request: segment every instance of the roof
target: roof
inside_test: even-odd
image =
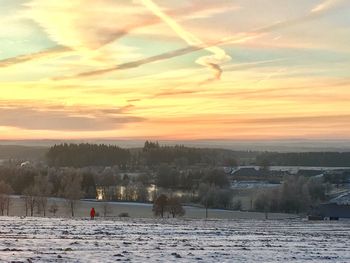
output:
[[[300,169],[297,173],[298,175],[309,176],[314,176],[323,175],[324,171],[320,170],[314,170]]]
[[[330,200],[329,203],[331,203],[339,205],[350,205],[350,191],[346,193],[345,193]]]
[[[257,171],[255,168],[246,167],[248,168],[241,168],[232,173],[232,175],[237,176],[257,176],[261,175],[261,173],[258,169]]]

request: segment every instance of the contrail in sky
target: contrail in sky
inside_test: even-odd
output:
[[[314,13],[323,12],[335,7],[339,4],[345,1],[343,0],[325,0],[325,1],[318,5],[310,11],[312,12],[310,13]]]
[[[63,53],[70,51],[74,51],[74,47],[58,46],[51,48],[34,53],[25,54],[1,60],[0,61],[0,68],[4,68],[31,61],[35,60],[48,59],[59,54],[63,56],[66,55]],[[111,34],[111,37],[101,44],[100,48],[114,41],[127,35],[131,32],[136,29],[154,25],[159,23],[163,20],[156,16],[151,16],[147,18],[140,22],[139,21],[128,25],[124,28],[118,31]],[[199,13],[205,11],[218,9],[223,7],[223,5],[214,4],[208,5],[202,5],[199,1],[198,3],[185,8],[179,8],[169,11],[170,15],[179,17],[181,19],[185,19],[194,13],[194,14]]]
[[[270,32],[287,28],[310,21],[319,17],[330,9],[337,7],[338,4],[344,2],[344,0],[328,0],[313,9],[305,16],[290,20],[279,22],[250,31],[250,32],[224,38],[215,42],[205,43],[202,42],[189,33],[185,31],[183,37],[192,43],[187,47],[167,52],[147,58],[125,63],[107,68],[85,72],[70,76],[64,76],[53,78],[53,80],[61,80],[79,78],[96,76],[112,72],[134,68],[147,64],[162,61],[187,54],[204,49],[209,50],[214,53],[212,50],[218,51],[218,57],[221,58],[226,55],[226,52],[216,46],[229,43],[242,43],[262,36]],[[205,65],[211,68],[217,67],[215,70],[220,78],[221,73],[221,69],[215,62],[211,65]],[[181,32],[182,28],[175,23],[174,28],[178,28]],[[212,55],[211,58],[216,55]]]
[[[124,70],[129,69],[136,68],[142,65],[153,63],[166,60],[187,54],[221,44],[230,42],[231,43],[240,43],[256,37],[257,36],[246,36],[244,37],[240,36],[238,37],[234,37],[226,38],[217,42],[200,44],[200,46],[190,46],[163,53],[161,54],[138,60],[121,64],[114,66],[108,68],[90,71],[80,73],[75,75],[70,76],[66,76],[56,77],[52,80],[62,80],[78,78],[89,77],[100,75],[116,71]]]
[[[184,29],[171,17],[162,11],[159,6],[155,4],[152,0],[140,0],[149,10],[153,12],[153,14],[157,16],[176,32],[176,34],[184,40],[188,45],[195,46],[202,46],[204,43],[197,37]],[[220,79],[222,74],[222,70],[220,64],[231,60],[231,57],[227,55],[224,50],[216,46],[209,46],[202,48],[214,54],[210,56],[205,56],[200,58],[196,60],[196,63],[210,68],[214,73],[215,79]]]
[[[72,49],[68,47],[60,46],[54,46],[56,47],[49,48],[49,49],[34,53],[27,54],[14,57],[2,60],[0,60],[0,68],[3,68],[30,61],[35,60],[41,59],[43,58],[54,57],[60,54],[66,53],[72,51]]]
[[[218,63],[232,59],[222,50],[216,46],[221,44],[240,41],[235,37],[230,37],[214,43],[205,44],[199,39],[182,29],[170,16],[167,23],[175,24],[175,28],[177,27],[184,32],[185,39],[187,43],[191,42],[190,47],[162,54],[149,58],[142,59],[138,61],[131,62],[111,67],[111,68],[99,70],[78,74],[75,76],[82,76],[97,75],[98,71],[101,74],[113,71],[136,67],[140,65],[146,64],[167,59],[204,49],[205,49],[217,55],[210,56],[197,59],[198,64],[204,65],[212,69],[216,75],[216,79],[220,78],[222,71]],[[262,34],[300,24],[315,19],[324,14],[331,9],[335,8],[347,1],[343,0],[325,0],[310,10],[310,13],[303,17],[291,20],[280,22],[254,30],[243,36],[241,42],[261,36]],[[71,51],[72,51],[72,48],[60,46],[58,46],[35,53],[22,55],[2,60],[0,60],[0,68],[3,68],[39,59],[44,59],[48,58]],[[150,19],[146,23],[131,26],[130,31],[134,28],[155,24],[160,21]],[[182,9],[177,10],[169,12],[175,15],[188,15],[188,10]],[[62,79],[69,78],[71,77],[59,77],[55,79]],[[156,16],[160,19],[164,21],[160,16]],[[199,48],[193,48],[196,44]],[[215,61],[218,56],[219,61]],[[192,10],[196,10],[197,6]],[[251,37],[247,37],[249,33]],[[166,19],[167,18],[166,14],[164,14]],[[159,9],[156,5],[155,7]]]

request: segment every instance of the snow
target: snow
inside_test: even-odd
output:
[[[58,218],[36,218],[0,217],[0,262],[114,262],[118,261],[127,262],[263,262],[289,262],[293,261],[302,262],[350,262],[350,251],[348,247],[350,232],[350,223],[346,221],[328,221],[314,222],[299,220],[213,220],[208,221],[184,219],[138,219],[132,218],[124,219],[98,220]]]
[[[340,205],[350,205],[350,191],[349,191],[345,193],[344,193],[337,197],[330,200],[329,203],[334,203]]]
[[[122,213],[127,213],[132,218],[155,218],[151,207],[154,205],[147,203],[123,202],[107,202],[108,206],[108,217],[115,217]],[[255,212],[237,211],[214,209],[208,209],[208,217],[214,219],[265,219],[265,213]],[[77,201],[74,213],[76,217],[84,217],[88,216],[92,207],[94,207],[99,216],[104,214],[104,205],[107,203],[94,200],[88,201]],[[25,216],[25,201],[23,197],[19,196],[11,196],[9,216]],[[49,198],[48,203],[48,208],[53,204],[57,205],[58,209],[56,216],[61,217],[69,217],[71,214],[70,208],[67,204],[66,200],[61,198]],[[205,208],[190,206],[184,206],[186,213],[184,217],[195,219],[193,218],[201,219],[205,217],[206,213]],[[297,215],[278,213],[269,213],[269,219],[286,219],[298,217]],[[40,216],[44,213],[38,213],[37,209],[34,209],[34,216]],[[53,214],[47,211],[47,215],[53,216]]]
[[[234,182],[231,184],[231,188],[234,189],[256,189],[273,188],[278,187],[281,185],[279,184],[274,184],[262,181],[237,181],[239,182]]]

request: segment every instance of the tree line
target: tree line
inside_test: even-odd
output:
[[[254,203],[255,209],[262,212],[273,212],[296,213],[294,214],[304,213],[312,210],[312,207],[326,200],[326,192],[330,189],[330,185],[324,182],[323,178],[306,178],[302,176],[291,176],[286,178],[281,186],[275,189],[262,191],[257,196]]]
[[[58,208],[54,204],[49,206],[48,197],[60,197],[66,199],[66,205],[72,217],[75,215],[76,205],[81,198],[96,198],[96,187],[103,191],[102,201],[128,201],[149,202],[149,193],[147,189],[151,184],[155,184],[158,189],[153,199],[155,215],[163,216],[166,212],[172,216],[182,215],[179,206],[183,203],[192,203],[201,204],[205,209],[213,208],[232,209],[241,210],[242,204],[238,203],[232,203],[234,193],[230,186],[227,176],[222,170],[212,169],[182,172],[170,166],[163,165],[156,173],[141,173],[135,177],[131,177],[117,169],[107,168],[96,171],[87,169],[65,168],[50,168],[46,169],[15,167],[0,167],[0,211],[1,215],[9,214],[10,206],[9,194],[18,194],[24,198],[26,215],[32,216],[35,208],[40,213],[45,216],[47,212],[56,213]],[[325,201],[331,185],[326,177],[322,178],[309,178],[301,176],[286,176],[280,186],[276,188],[262,191],[254,198],[254,209],[258,211],[271,212],[301,213],[306,212],[314,205]],[[167,193],[175,193],[179,188],[190,194],[171,199],[177,195]],[[158,202],[164,204],[164,208],[158,208]],[[117,192],[119,188],[123,186],[123,191]],[[158,200],[163,194],[165,196]]]
[[[268,152],[257,155],[257,163],[269,163],[270,165],[281,166],[306,166],[329,167],[346,167],[350,166],[350,152],[310,152],[288,153],[277,153]]]
[[[182,202],[200,203],[207,207],[230,208],[229,199],[233,196],[229,189],[230,183],[226,174],[221,170],[212,168],[182,171],[170,165],[164,164],[158,167],[155,171],[145,171],[140,173],[136,176],[132,176],[117,167],[110,167],[93,168],[37,167],[0,166],[0,212],[9,210],[8,201],[9,203],[8,195],[13,194],[20,195],[24,197],[26,215],[34,215],[34,209],[36,209],[45,216],[49,208],[48,205],[48,197],[55,197],[65,198],[71,215],[74,216],[76,202],[82,198],[86,198],[95,199],[100,192],[98,197],[104,201],[126,201],[149,202],[151,197],[148,188],[154,185],[157,190],[153,199],[164,192],[173,192],[180,191],[187,193],[181,199]],[[97,194],[97,188],[101,191]]]
[[[74,167],[97,166],[110,166],[114,165],[125,166],[129,162],[131,158],[130,151],[126,149],[123,149],[117,146],[100,144],[102,145],[90,144],[86,143],[78,144],[65,144],[55,145],[50,148],[47,154],[47,159],[49,166],[62,167]]]
[[[15,168],[17,167],[7,168],[1,167],[0,172],[0,211],[3,216],[5,209],[8,216],[10,209],[10,200],[9,195],[14,194],[20,195],[24,198],[25,210],[26,216],[34,216],[34,210],[37,209],[38,213],[46,216],[47,211],[51,209],[52,213],[57,213],[57,207],[54,203],[52,207],[48,207],[48,197],[61,197],[66,199],[66,202],[72,216],[74,216],[75,207],[78,200],[84,197],[83,184],[84,175],[73,169],[69,169],[64,171],[57,171],[53,173],[49,170],[39,170],[31,168]]]
[[[168,146],[162,146],[157,142],[146,141],[142,149],[126,149],[112,145],[81,143],[83,144],[61,144],[52,146],[48,151],[46,156],[48,165],[58,167],[72,167],[101,166],[112,166],[117,165],[121,168],[137,168],[146,166],[150,167],[154,167],[164,163],[175,165],[179,167],[184,167],[190,165],[200,164],[200,163],[213,166],[222,165],[233,166],[237,165],[237,161],[238,156],[255,156],[254,152],[237,152],[229,150],[219,149],[210,149],[186,147],[182,145]]]
[[[311,152],[289,153],[266,152],[262,153],[250,151],[236,151],[221,149],[211,149],[186,147],[182,145],[168,146],[162,146],[157,142],[146,141],[143,148],[139,149],[126,149],[112,145],[81,143],[83,144],[61,144],[52,146],[48,151],[46,155],[47,161],[50,166],[63,167],[109,166],[117,165],[123,168],[135,168],[143,166],[155,167],[165,163],[183,167],[199,164],[204,164],[214,166],[229,166],[233,167],[239,164],[265,164],[277,166],[314,166],[347,167],[350,163],[350,152]],[[244,162],[239,160],[240,158],[251,161]]]

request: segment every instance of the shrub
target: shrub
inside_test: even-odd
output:
[[[119,214],[119,217],[129,217],[129,214],[127,212],[123,212]]]

